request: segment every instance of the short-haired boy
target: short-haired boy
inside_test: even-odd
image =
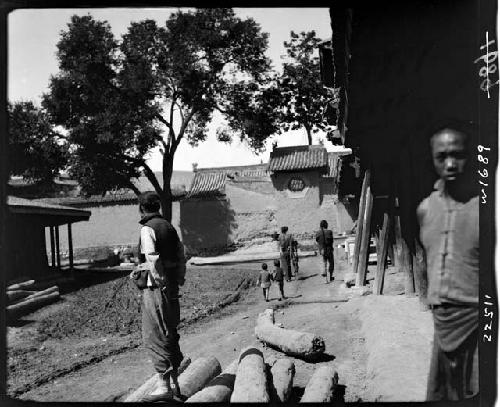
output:
[[[274,265],[273,278],[278,284],[278,285],[280,292],[280,296],[279,301],[286,298],[284,294],[284,274],[283,270],[280,266],[280,260],[276,259],[275,261],[274,259]]]
[[[262,263],[261,269],[257,282],[257,284],[261,284],[260,285],[263,290],[263,294],[266,302],[269,302],[269,290],[271,285],[272,277],[271,273],[268,271],[268,267],[266,263]]]

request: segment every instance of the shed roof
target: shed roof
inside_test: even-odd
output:
[[[60,224],[88,220],[92,212],[65,206],[56,205],[37,200],[30,200],[13,196],[8,196],[7,203],[9,211],[14,214],[42,215],[61,218],[59,219],[48,223],[53,223]]]
[[[196,173],[187,196],[188,198],[193,197],[202,197],[222,195],[223,193],[226,181],[227,175],[225,170],[220,171],[202,172]]]
[[[322,146],[312,146],[307,145],[303,146],[283,147],[276,148],[271,152],[268,166],[268,170],[272,172],[302,170],[324,168],[328,167],[328,159],[327,150]]]
[[[92,195],[89,197],[78,196],[74,197],[65,197],[43,198],[39,199],[39,201],[58,205],[81,206],[90,206],[110,204],[133,204],[137,203],[137,195],[129,190],[126,190],[122,193],[116,193],[114,194],[110,193],[103,196],[101,195]],[[172,191],[173,199],[178,200],[184,197],[186,193],[184,186],[180,186],[172,185]]]

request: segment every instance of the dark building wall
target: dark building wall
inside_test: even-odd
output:
[[[182,240],[188,252],[192,253],[196,253],[202,250],[221,250],[233,242],[233,234],[236,227],[234,210],[230,206],[228,199],[225,197],[214,197],[212,198],[192,198],[181,201],[180,210],[181,227],[180,228]]]
[[[11,214],[8,218],[8,230],[11,231],[9,238],[9,244],[10,250],[9,254],[11,267],[5,270],[6,281],[21,277],[39,278],[47,275],[49,271],[43,222],[37,216],[23,215],[15,215]]]

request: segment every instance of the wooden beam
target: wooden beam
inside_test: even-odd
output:
[[[412,257],[413,257],[413,267],[415,287],[417,295],[420,297],[421,302],[424,302],[425,298],[427,294],[427,281],[426,268],[425,253],[419,239],[415,239],[415,252]]]
[[[357,228],[356,232],[353,259],[353,263],[352,272],[357,273],[358,266],[359,262],[359,257],[361,238],[363,227],[363,219],[366,197],[366,190],[369,180],[369,173],[370,172],[366,171],[364,177],[361,191],[359,209],[358,213]]]
[[[59,226],[55,226],[55,236],[56,248],[57,264],[57,268],[60,272],[61,267],[60,250],[59,228]]]
[[[69,258],[69,262],[70,272],[73,272],[74,263],[73,258],[73,251],[72,232],[72,228],[71,223],[68,223],[68,244]]]
[[[386,262],[388,250],[389,242],[389,234],[391,226],[391,216],[388,210],[384,213],[382,230],[380,232],[380,250],[378,254],[377,263],[377,269],[375,277],[374,288],[375,286],[374,293],[376,295],[381,295],[383,290],[383,286],[386,267]]]
[[[364,213],[363,218],[362,235],[360,245],[359,258],[358,262],[356,286],[360,287],[365,285],[366,274],[370,242],[370,232],[371,216],[373,204],[373,197],[370,185],[370,170],[368,170],[364,173],[367,174],[367,182]]]
[[[55,248],[55,247],[54,227],[50,226],[50,236],[51,254],[51,264],[52,268],[55,268],[56,266],[55,261],[56,263]]]
[[[414,295],[415,291],[412,266],[412,259],[411,255],[410,250],[406,241],[402,235],[401,224],[401,220],[399,214],[400,213],[396,213],[395,220],[395,227],[396,243],[399,249],[400,247],[400,255],[398,261],[400,269],[405,275],[405,294],[408,296]]]

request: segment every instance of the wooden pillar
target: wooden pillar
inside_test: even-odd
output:
[[[51,253],[51,265],[54,269],[56,265],[55,247],[54,226],[50,226],[50,235]]]
[[[60,249],[59,230],[59,225],[55,226],[55,236],[56,248],[57,264],[57,268],[60,272],[61,267],[60,256]]]
[[[362,185],[358,215],[357,226],[355,240],[354,252],[353,257],[353,265],[352,272],[357,273],[358,266],[359,262],[359,256],[361,239],[363,228],[363,220],[366,198],[366,189],[369,182],[369,177],[370,175],[368,171],[366,171],[364,177]]]
[[[73,272],[73,249],[72,234],[72,230],[71,223],[68,223],[68,241],[69,261],[69,266],[70,272]]]
[[[387,209],[384,214],[382,230],[380,231],[379,244],[380,248],[379,249],[377,261],[377,269],[375,277],[374,288],[375,286],[374,293],[376,295],[381,295],[383,290],[383,286],[386,266],[386,262],[389,244],[389,236],[391,225],[391,215]]]
[[[413,256],[413,269],[415,285],[416,292],[422,302],[424,300],[427,294],[427,281],[426,266],[425,253],[423,248],[420,243],[419,239],[415,239],[415,252]]]
[[[400,255],[398,261],[400,269],[399,271],[403,272],[405,275],[405,294],[408,296],[414,295],[415,291],[413,275],[412,264],[412,258],[409,246],[402,235],[401,220],[398,212],[396,212],[395,221],[395,230],[396,244],[400,250]]]
[[[359,258],[356,283],[357,286],[364,286],[365,282],[369,251],[370,241],[370,235],[371,215],[373,204],[373,196],[371,192],[370,181],[370,170],[367,170],[365,174],[367,174],[367,185],[366,190],[365,205],[362,223],[363,223],[359,254]]]

